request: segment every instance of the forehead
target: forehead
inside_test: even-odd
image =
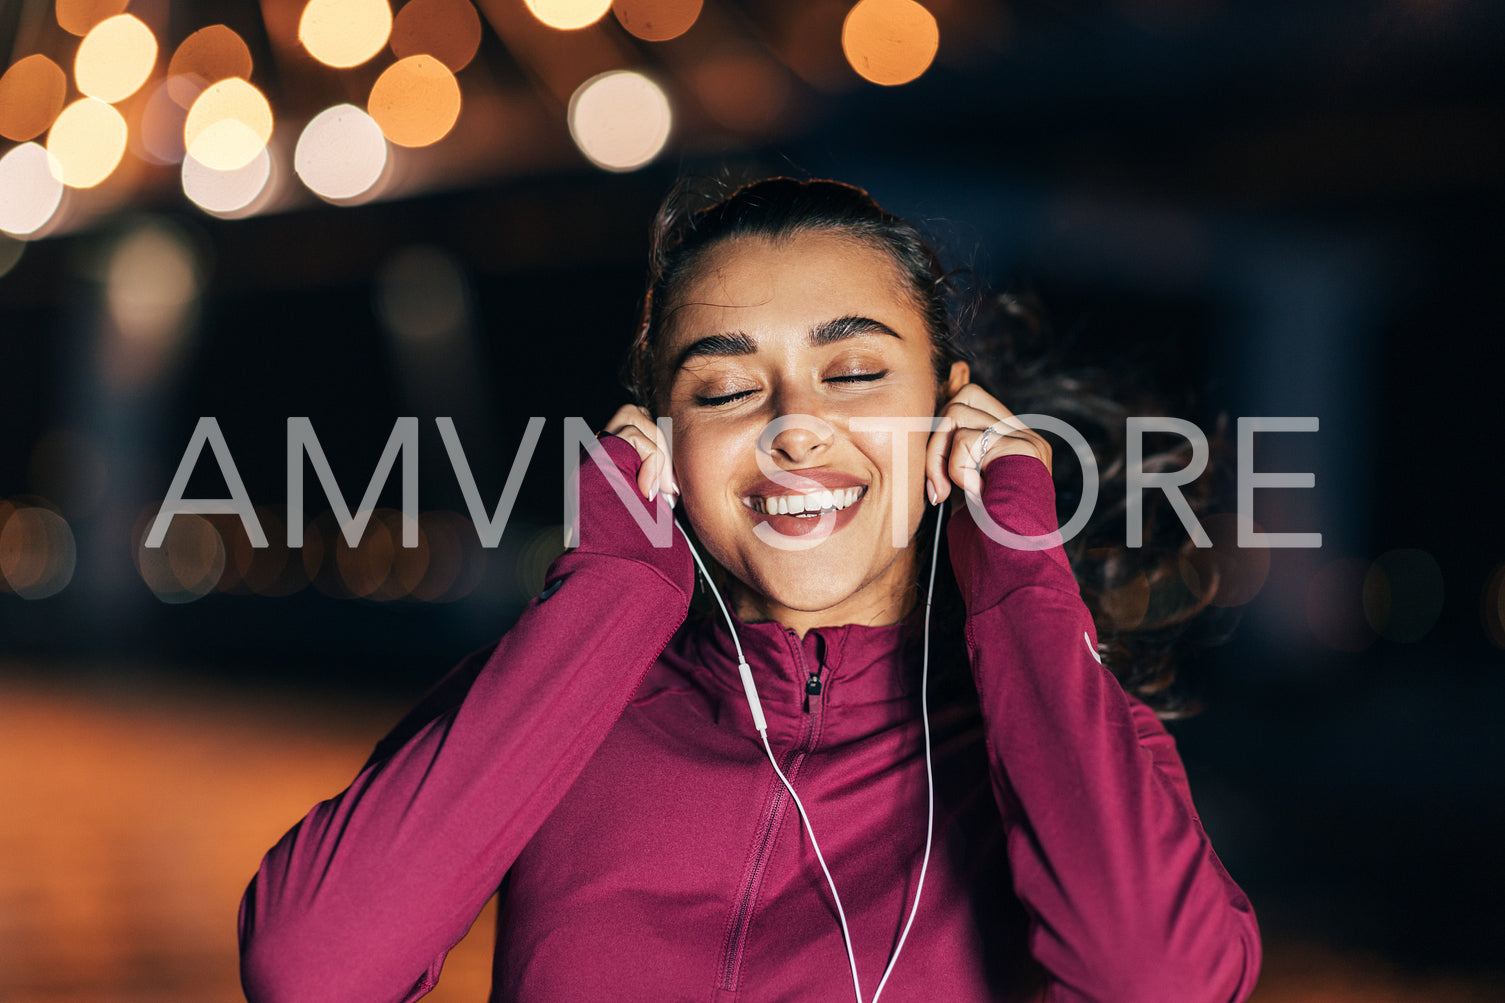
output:
[[[799,338],[802,342],[816,324],[843,316],[865,316],[885,323],[907,340],[915,338],[927,343],[924,322],[896,262],[887,253],[864,241],[827,231],[815,231],[773,240],[762,237],[738,237],[709,247],[675,297],[664,338],[667,356],[672,356],[674,347],[711,334],[740,331],[762,342],[771,338]]]

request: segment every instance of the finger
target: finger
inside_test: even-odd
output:
[[[937,502],[949,497],[952,483],[962,483],[949,475],[948,462],[954,448],[955,437],[961,430],[986,428],[997,420],[996,416],[953,398],[942,410],[940,417],[947,423],[939,430],[933,433],[927,445],[926,474],[928,496]]]
[[[640,461],[640,467],[636,478],[639,491],[644,497],[651,500],[656,492],[658,484],[658,477],[662,463],[662,454],[651,438],[640,428],[633,424],[626,424],[607,431],[630,444],[638,454]]]
[[[950,494],[950,481],[946,473],[946,458],[950,445],[951,438],[957,427],[955,419],[943,410],[940,427],[931,434],[927,442],[925,461],[925,474],[927,485],[927,495],[933,505],[946,499]]]
[[[982,481],[977,460],[979,445],[985,430],[973,428],[959,428],[953,437],[947,460],[946,472],[950,480],[959,486],[967,495],[981,495]]]
[[[672,471],[672,455],[666,438],[647,410],[637,405],[628,405],[619,409],[608,423],[606,431],[623,436],[630,431],[634,437],[633,442],[643,460],[639,475],[640,488],[645,496],[651,500],[658,493],[666,494],[672,505],[676,503],[680,490]]]

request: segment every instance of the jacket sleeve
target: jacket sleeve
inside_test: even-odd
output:
[[[1048,975],[1048,1002],[1240,1003],[1253,992],[1263,952],[1252,904],[1223,868],[1200,824],[1173,739],[1149,708],[1126,693],[1097,657],[1097,632],[1061,546],[1053,484],[1046,466],[1033,456],[1005,455],[985,470],[982,504],[993,523],[1019,536],[1055,536],[1039,550],[1012,549],[987,536],[969,510],[959,508],[949,528],[949,548],[967,609],[966,639],[983,712],[992,782],[1001,813],[1015,890],[1030,917],[1029,948]]]
[[[345,791],[317,805],[268,852],[243,897],[239,917],[242,984],[250,1003],[375,1003],[416,1000],[434,987],[447,952],[463,937],[522,849],[578,777],[687,613],[693,580],[689,552],[677,532],[671,548],[654,548],[596,463],[585,461],[580,470],[581,545],[560,557],[549,570],[547,586],[490,653],[464,663],[384,741]],[[610,435],[601,440],[627,486],[634,483],[639,457],[627,442]],[[438,714],[420,724],[426,708]]]

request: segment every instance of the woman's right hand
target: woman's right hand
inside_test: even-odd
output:
[[[659,493],[663,493],[672,508],[677,502],[680,491],[672,472],[672,460],[667,443],[656,424],[646,409],[636,405],[624,405],[615,412],[598,435],[610,434],[620,437],[633,446],[640,458],[641,464],[637,479],[639,491],[651,502]]]

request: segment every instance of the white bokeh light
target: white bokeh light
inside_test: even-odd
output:
[[[61,200],[64,187],[58,177],[60,170],[50,163],[50,156],[46,149],[34,142],[27,142],[14,148],[0,158],[0,230],[16,236],[29,235],[43,227],[53,216]]]
[[[191,156],[183,158],[181,174],[182,185],[185,195],[199,207],[212,214],[228,214],[237,212],[252,204],[265,190],[271,173],[271,156],[264,146],[251,162],[236,170],[220,171],[204,165]]]
[[[301,132],[294,155],[294,170],[310,191],[328,200],[350,200],[367,193],[381,177],[387,161],[387,142],[378,124],[362,110],[350,104],[341,104],[327,109],[315,116]]]
[[[645,165],[661,152],[668,138],[672,122],[672,112],[666,95],[660,87],[642,74],[627,70],[616,70],[600,74],[583,83],[570,98],[568,122],[572,137],[580,151],[597,166],[613,171],[629,171]]]

